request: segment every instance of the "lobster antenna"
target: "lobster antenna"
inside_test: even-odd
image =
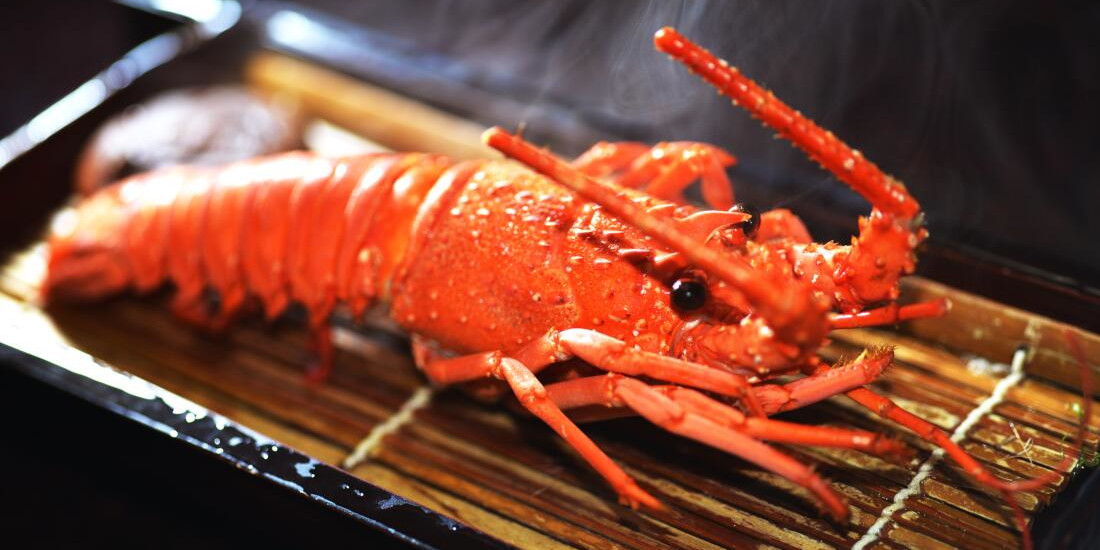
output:
[[[741,74],[739,70],[683,36],[671,27],[664,27],[655,33],[654,42],[657,49],[682,63],[740,106],[801,149],[810,157],[866,198],[874,207],[907,220],[916,217],[920,211],[919,205],[909,194],[901,182],[885,174],[875,165],[836,137],[778,99],[772,93]]]
[[[600,205],[612,214],[639,229],[649,236],[683,255],[691,262],[741,291],[755,308],[778,327],[797,325],[799,318],[807,311],[808,301],[813,299],[809,292],[791,292],[755,270],[740,258],[722,256],[670,221],[652,216],[641,206],[614,189],[583,174],[549,153],[498,127],[494,127],[485,131],[482,138],[487,145],[547,176],[587,199]],[[800,337],[812,337],[807,334]]]

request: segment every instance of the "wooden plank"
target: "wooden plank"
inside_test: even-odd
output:
[[[906,302],[929,300],[944,297],[950,298],[954,306],[950,314],[938,319],[919,320],[905,323],[901,331],[941,345],[976,354],[992,361],[1008,363],[1015,349],[1023,343],[1033,347],[1033,354],[1028,363],[1028,373],[1033,376],[1050,380],[1069,387],[1080,388],[1080,378],[1077,361],[1070,352],[1065,334],[1070,331],[1079,339],[1087,359],[1100,357],[1100,335],[977,296],[957,290],[927,279],[911,276],[902,285],[902,300]],[[1100,379],[1100,365],[1091,363],[1093,379]]]

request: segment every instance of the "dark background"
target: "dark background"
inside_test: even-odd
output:
[[[1071,285],[1100,285],[1100,225],[1092,210],[1100,204],[1098,151],[1100,6],[1085,3],[983,2],[572,2],[448,1],[312,2],[313,9],[389,37],[416,62],[406,68],[463,80],[480,89],[509,96],[521,108],[506,112],[413,88],[404,91],[485,122],[514,126],[523,120],[563,153],[577,153],[595,136],[656,140],[696,139],[719,143],[742,160],[734,171],[739,197],[765,207],[783,205],[805,214],[819,238],[844,239],[866,206],[837,182],[651,48],[652,31],[668,23],[729,60],[908,184],[927,212],[935,243],[1072,278]],[[4,499],[19,509],[0,520],[7,534],[26,534],[43,542],[104,546],[191,545],[284,547],[332,543],[347,536],[371,543],[372,533],[206,458],[162,438],[0,368],[0,426],[8,442],[0,453],[0,470],[8,474]],[[0,136],[10,132],[138,43],[171,25],[109,2],[5,2],[0,16]],[[1057,523],[1095,505],[1087,489],[1041,520],[1036,532],[1081,532],[1081,522]],[[294,5],[249,1],[250,14],[269,14]],[[104,454],[103,441],[118,441],[117,450]],[[43,413],[41,402],[62,403]]]

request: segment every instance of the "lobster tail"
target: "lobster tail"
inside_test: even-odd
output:
[[[125,204],[121,186],[116,186],[97,195],[74,208],[65,209],[54,217],[49,238],[49,255],[47,275],[40,291],[42,302],[48,302],[58,298],[73,301],[88,301],[100,299],[129,288],[133,280],[133,270],[125,252],[130,213]]]
[[[321,327],[338,301],[347,303],[359,314],[382,293],[402,258],[411,227],[423,198],[451,163],[434,155],[373,155],[328,159],[300,151],[245,161],[215,169],[174,168],[138,175],[103,190],[56,218],[50,239],[51,258],[42,296],[90,301],[131,289],[145,293],[170,280],[175,284],[174,310],[181,316],[202,325],[220,326],[244,306],[250,295],[258,301],[270,319],[280,314],[292,300],[304,304],[314,328]],[[220,298],[220,311],[211,312],[204,291],[213,290]]]
[[[50,237],[47,275],[40,290],[40,299],[44,304],[59,299],[70,301],[92,301],[101,299],[125,290],[130,285],[131,275],[127,263],[116,247],[106,244],[85,241],[70,230]],[[68,210],[58,215],[54,225],[80,224],[80,213]]]

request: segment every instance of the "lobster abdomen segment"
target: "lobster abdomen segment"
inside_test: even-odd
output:
[[[221,317],[231,316],[250,295],[256,297],[270,317],[277,315],[294,299],[305,304],[313,321],[324,320],[338,300],[367,305],[383,285],[371,250],[406,240],[420,199],[450,162],[425,155],[371,155],[328,160],[308,153],[290,153],[239,163],[218,169],[175,168],[136,176],[103,190],[56,220],[50,240],[51,259],[43,293],[47,298],[96,299],[131,288],[142,293],[171,280],[176,286],[175,308],[186,317],[207,316],[203,290],[212,289],[221,296]],[[377,224],[380,212],[394,212],[393,202],[403,199],[414,204],[400,216],[389,215],[385,224]],[[412,190],[395,188],[407,175],[413,179]],[[395,265],[404,257],[400,249],[384,263]]]

